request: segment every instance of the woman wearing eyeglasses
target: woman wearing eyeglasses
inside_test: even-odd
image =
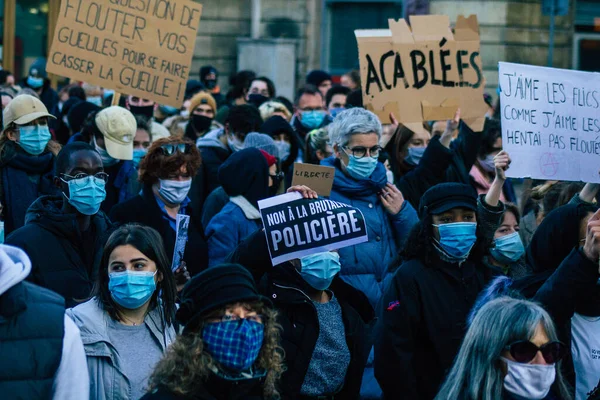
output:
[[[177,319],[184,327],[183,332],[171,346],[163,360],[159,362],[150,380],[150,391],[143,400],[192,399],[222,400],[239,399],[269,399],[280,398],[277,390],[278,382],[283,370],[283,352],[280,346],[280,328],[276,323],[277,314],[271,307],[270,301],[258,293],[252,275],[242,266],[234,264],[226,264],[206,270],[195,276],[185,287],[181,296],[181,305],[176,315]]]
[[[415,210],[404,198],[401,192],[394,186],[387,183],[386,168],[378,160],[380,151],[379,142],[382,131],[382,126],[376,115],[361,108],[352,108],[339,114],[332,124],[328,127],[329,135],[335,156],[324,160],[320,164],[336,168],[335,178],[330,198],[341,203],[349,204],[360,209],[368,225],[369,242],[339,250],[341,263],[345,266],[341,274],[344,280],[367,295],[371,304],[375,309],[391,276],[387,269],[412,227],[418,220]]]
[[[105,246],[94,292],[90,300],[66,311],[79,328],[86,353],[90,382],[90,400],[122,400],[139,399],[145,392],[151,372],[175,338],[176,334],[174,327],[176,288],[174,278],[159,233],[149,227],[137,225],[124,225],[111,234]]]
[[[470,326],[454,364],[436,398],[440,400],[454,399],[465,400],[491,399],[498,400],[572,400],[561,372],[560,362],[568,350],[564,344],[558,341],[556,330],[551,318],[543,308],[532,302],[505,297],[501,297],[486,304],[477,312]]]
[[[258,202],[275,194],[283,178],[283,174],[277,173],[277,159],[263,150],[248,148],[232,154],[219,169],[219,180],[226,193],[230,197],[229,201],[221,211],[212,218],[206,229],[209,255],[209,267],[215,266],[223,262],[228,255],[235,250],[239,243],[251,234],[262,227],[261,217],[258,208]]]
[[[68,307],[73,307],[90,295],[102,252],[103,238],[111,224],[107,216],[99,209],[107,194],[105,189],[108,176],[105,172],[100,155],[88,143],[76,142],[64,147],[56,158],[54,183],[56,188],[61,192],[60,196],[41,196],[29,208],[26,218],[26,225],[15,231],[6,239],[6,243],[23,249],[28,255],[32,262],[33,269],[28,279],[32,282],[55,292],[64,297]]]
[[[174,251],[178,251],[193,275],[207,266],[207,246],[201,230],[200,210],[194,210],[189,197],[192,184],[192,180],[196,175],[201,163],[200,153],[190,140],[174,137],[169,137],[154,142],[141,162],[140,167],[140,181],[143,185],[142,192],[129,200],[114,207],[110,215],[112,221],[121,224],[134,222],[149,226],[157,230],[163,238],[168,259],[173,260]],[[187,233],[187,243],[184,239],[185,247],[176,249],[177,227],[177,221],[178,215],[185,215],[190,217]],[[185,268],[181,265],[174,265],[174,269]]]

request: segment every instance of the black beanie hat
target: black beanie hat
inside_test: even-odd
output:
[[[422,221],[428,215],[437,215],[452,209],[460,207],[469,209],[475,211],[477,210],[477,193],[473,187],[469,185],[458,183],[442,183],[432,187],[425,192],[421,199],[419,207],[419,217]]]
[[[289,135],[293,135],[294,131],[291,125],[285,119],[278,115],[274,115],[266,120],[260,128],[260,132],[268,135],[273,136],[285,133]]]
[[[101,110],[101,107],[87,101],[83,101],[78,103],[71,107],[67,115],[67,117],[71,131],[74,133],[79,133],[85,120],[91,112],[96,112]]]
[[[330,74],[325,71],[321,70],[313,70],[307,75],[306,79],[306,83],[309,84],[313,85],[317,87],[323,82],[327,80],[332,80],[332,78]]]
[[[269,299],[259,294],[253,277],[247,269],[238,264],[223,264],[206,270],[193,277],[185,286],[180,296],[181,305],[176,314],[176,318],[184,327],[184,332],[194,327],[201,318],[209,312],[224,306],[246,301],[264,301],[270,304]]]

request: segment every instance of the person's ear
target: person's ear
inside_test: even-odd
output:
[[[341,158],[343,152],[341,148],[338,144],[334,144],[333,147],[334,153],[336,157],[337,158]]]
[[[17,141],[19,138],[16,130],[11,128],[5,131],[5,134],[8,139],[12,141]]]
[[[156,275],[156,278],[157,284],[161,282],[162,282],[163,278],[163,276],[162,272],[158,271]]]

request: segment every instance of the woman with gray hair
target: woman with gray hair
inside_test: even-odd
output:
[[[450,372],[435,400],[453,399],[460,400],[486,400],[517,399],[528,400],[551,399],[572,400],[571,395],[561,373],[560,362],[567,351],[566,346],[558,341],[555,326],[549,314],[540,306],[533,302],[505,297],[501,297],[485,304],[476,314],[463,342],[460,351]]]
[[[397,254],[406,236],[418,220],[416,212],[409,202],[405,202],[402,194],[394,185],[387,183],[386,168],[378,160],[381,150],[379,143],[382,132],[382,126],[376,115],[362,108],[352,108],[340,113],[328,129],[334,156],[321,161],[322,165],[334,167],[336,171],[330,199],[348,204],[360,209],[368,226],[369,241],[361,244],[341,249],[339,253],[342,266],[341,276],[348,283],[367,295],[371,304],[375,308],[391,277],[387,267]]]

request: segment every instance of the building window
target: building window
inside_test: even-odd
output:
[[[359,68],[358,51],[354,30],[359,29],[386,29],[390,18],[398,19],[403,17],[402,12],[402,2],[397,0],[385,1],[341,1],[329,0],[326,7],[327,23],[326,31],[327,35],[326,43],[328,43],[326,55],[322,58],[326,61],[328,71],[334,75],[341,75],[350,70]]]

